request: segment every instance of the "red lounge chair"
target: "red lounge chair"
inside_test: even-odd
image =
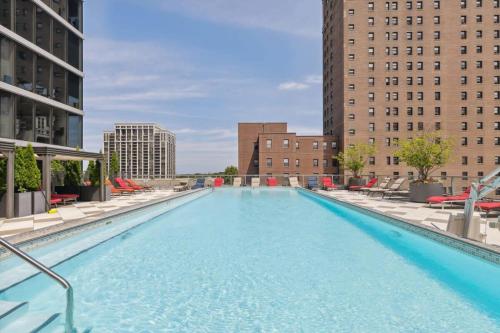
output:
[[[54,193],[52,194],[51,195],[51,199],[59,199],[65,204],[72,201],[75,202],[79,199],[79,195],[75,194],[60,194]]]
[[[116,183],[118,183],[119,187],[119,189],[125,189],[135,191],[141,191],[139,190],[129,186],[122,178],[116,177],[118,178],[115,178]]]
[[[333,183],[331,178],[329,177],[323,177],[322,179],[323,189],[328,190],[333,190],[337,188],[337,186]]]
[[[266,179],[266,183],[268,187],[273,187],[277,186],[277,179],[273,177],[270,177]]]
[[[355,185],[349,186],[349,190],[352,191],[359,191],[369,189],[373,187],[378,181],[378,179],[377,178],[373,178],[365,185]]]
[[[119,195],[126,194],[130,194],[135,192],[133,189],[117,188],[112,184],[110,180],[106,180],[106,187],[107,185],[109,189],[110,188],[112,196],[113,195]]]
[[[125,179],[128,184],[133,188],[137,187],[140,188],[145,191],[152,191],[154,190],[153,187],[145,185],[140,185],[136,183],[136,182],[131,179]]]
[[[476,208],[477,208],[488,213],[493,210],[500,210],[500,202],[496,201],[498,202],[480,202],[476,203]]]
[[[221,187],[224,183],[224,179],[219,177],[217,178],[215,178],[214,183],[214,185],[212,186],[217,187]]]
[[[145,191],[145,188],[130,181],[130,179],[127,179],[123,180],[125,184],[126,185],[133,189],[137,191]]]
[[[454,195],[434,196],[428,197],[426,200],[430,207],[433,204],[441,204],[443,209],[446,203],[450,203],[451,204],[455,202],[464,202],[469,198],[470,194],[470,188],[467,188],[464,192],[458,195]]]

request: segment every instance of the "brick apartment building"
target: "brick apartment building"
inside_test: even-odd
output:
[[[440,171],[442,175],[481,176],[490,172],[500,165],[500,0],[421,0],[377,1],[357,0],[323,0],[324,95],[324,134],[339,137],[339,149],[359,142],[376,144],[378,152],[370,161],[365,173],[404,175],[412,172],[394,156],[399,141],[438,129],[443,136],[453,138],[457,144],[454,159]]]
[[[338,173],[337,161],[332,159],[337,153],[337,140],[332,136],[299,136],[295,133],[288,132],[287,123],[238,123],[238,167],[240,175],[302,175],[325,174],[334,174]]]

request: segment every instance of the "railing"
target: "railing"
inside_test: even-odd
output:
[[[41,263],[13,245],[7,241],[0,237],[0,245],[1,245],[26,262],[30,264],[36,268],[41,272],[45,274],[62,286],[66,291],[66,302],[65,325],[65,333],[73,333],[74,329],[73,314],[74,310],[73,289],[70,283],[65,279]]]

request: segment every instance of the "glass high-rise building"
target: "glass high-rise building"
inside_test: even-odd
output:
[[[32,142],[38,145],[51,145],[71,147],[82,147],[83,89],[82,81],[83,77],[82,50],[83,37],[82,30],[82,0],[0,0],[0,138],[4,138]]]

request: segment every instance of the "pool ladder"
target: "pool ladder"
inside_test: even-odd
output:
[[[70,283],[64,278],[29,255],[1,237],[0,238],[0,244],[15,255],[31,265],[49,277],[63,287],[66,291],[66,300],[65,323],[65,333],[71,333],[75,332],[74,327],[73,314],[74,310],[73,289]]]

